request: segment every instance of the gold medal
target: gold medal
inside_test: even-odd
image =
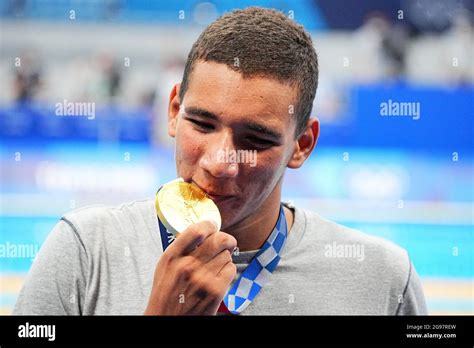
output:
[[[221,224],[221,217],[218,208],[202,189],[191,183],[184,182],[181,177],[162,186],[156,195],[155,204],[156,211],[159,218],[168,231],[174,234],[181,233],[189,226],[198,222],[208,220],[215,222],[220,230]]]

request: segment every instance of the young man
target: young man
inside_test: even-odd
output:
[[[117,207],[88,207],[66,214],[50,234],[30,272],[14,310],[14,314],[72,314],[79,315],[102,314],[212,314],[229,311],[245,314],[367,314],[371,315],[426,314],[426,308],[420,281],[405,250],[391,243],[330,222],[314,213],[281,203],[281,190],[285,168],[300,168],[315,147],[319,131],[318,120],[310,117],[318,81],[317,56],[310,37],[302,28],[277,11],[254,8],[228,13],[206,28],[191,49],[182,81],[172,89],[169,102],[168,132],[176,141],[177,176],[204,189],[217,205],[222,217],[221,231],[213,224],[207,221],[192,225],[164,250],[153,200],[139,201]],[[359,247],[363,254],[334,257],[328,249],[339,246]],[[255,153],[255,161],[245,164],[221,155],[239,152]]]

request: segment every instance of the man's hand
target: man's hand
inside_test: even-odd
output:
[[[233,236],[219,231],[214,223],[208,221],[204,221],[190,226],[168,247],[160,258],[155,270],[153,285],[145,315],[215,315],[226,292],[236,273],[236,267],[232,262],[232,253],[238,243]]]

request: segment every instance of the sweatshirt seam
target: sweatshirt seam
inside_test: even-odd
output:
[[[71,221],[64,217],[60,219],[65,222],[71,229],[73,233],[77,239],[86,257],[86,259],[88,264],[90,263],[90,259],[87,250],[83,241],[76,227]],[[85,282],[84,297],[83,301],[84,301],[83,303],[79,302],[78,305],[79,315],[83,315],[84,313],[84,307],[86,300],[85,298],[86,296],[88,285],[86,280]],[[62,299],[61,301],[63,308],[65,308]],[[78,302],[83,300],[81,299],[79,295]]]
[[[408,277],[407,280],[402,296],[402,302],[399,303],[396,310],[395,315],[399,315],[399,312],[403,303],[405,299],[406,293],[407,292],[411,277],[412,269],[412,264],[409,256],[407,254],[409,267],[408,273]]]
[[[77,238],[88,260],[89,260],[89,256],[87,252],[87,250],[83,241],[77,229],[73,223],[71,221],[64,217],[63,217],[60,219],[69,225],[69,226],[72,230],[74,234]]]
[[[307,218],[306,211],[303,209],[299,209],[301,216],[304,221],[301,222],[301,232],[299,238],[292,243],[292,245],[289,245],[288,241],[294,231],[290,233],[288,240],[285,243],[284,249],[282,253],[282,258],[283,256],[287,257],[299,246],[303,239],[307,229],[308,220]],[[296,209],[298,208],[295,208],[295,215],[296,213]],[[295,226],[291,227],[294,228]]]

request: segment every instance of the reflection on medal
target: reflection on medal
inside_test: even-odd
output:
[[[197,222],[207,220],[216,221],[220,231],[221,218],[218,208],[210,198],[196,185],[184,182],[183,179],[177,179],[161,187],[157,193],[155,203],[163,251],[173,242],[177,233],[181,233],[190,225]],[[273,231],[265,242],[263,246],[227,292],[219,308],[219,312],[224,312],[228,314],[240,314],[254,299],[267,282],[279,263],[288,233],[286,220],[283,207],[281,205],[279,217]]]
[[[221,226],[221,217],[218,208],[212,200],[208,197],[206,193],[197,186],[191,183],[184,182],[183,178],[179,178],[168,183],[162,186],[156,194],[155,205],[156,212],[160,220],[169,232],[175,235],[182,232],[189,226],[198,222],[208,220],[213,221],[217,224],[219,231]]]

